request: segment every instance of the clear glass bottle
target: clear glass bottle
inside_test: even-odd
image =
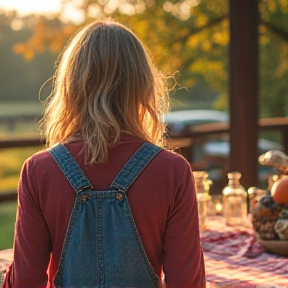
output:
[[[228,173],[228,184],[222,191],[223,210],[225,219],[227,225],[240,225],[244,223],[247,219],[247,192],[244,187],[240,183],[241,173],[236,171]]]
[[[208,205],[211,198],[209,194],[210,185],[212,184],[212,181],[207,179],[208,177],[208,173],[204,171],[194,171],[193,173],[195,181],[195,185],[197,196],[197,200],[199,224],[200,230],[204,230],[208,228],[208,222],[207,215]]]

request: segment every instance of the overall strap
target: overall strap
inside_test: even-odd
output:
[[[114,187],[124,192],[128,191],[127,190],[137,177],[153,158],[158,153],[162,150],[162,148],[148,142],[145,142],[134,154],[128,161],[113,181],[109,187]]]
[[[57,145],[49,149],[48,151],[52,156],[72,186],[76,192],[76,193],[80,192],[84,190],[91,190],[93,187],[89,180],[86,177],[81,169],[78,164],[64,145],[60,144],[57,144]]]

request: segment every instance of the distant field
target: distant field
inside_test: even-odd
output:
[[[7,202],[0,204],[0,227],[1,231],[0,236],[0,250],[8,249],[13,247],[14,230],[16,215],[16,208],[17,204],[15,200],[14,202]]]
[[[18,181],[21,168],[25,160],[33,154],[37,152],[42,148],[38,147],[24,147],[26,148],[21,148],[1,149],[0,152],[0,193],[4,191],[13,190],[17,188]]]
[[[0,149],[0,193],[12,190],[16,190],[18,184],[20,171],[23,164],[26,159],[36,152],[40,150],[40,147],[28,147],[24,148]],[[12,202],[5,202],[0,205],[0,250],[14,247],[13,246],[14,228],[15,222],[17,201]],[[42,114],[42,103],[20,102],[12,102],[6,103],[0,102],[0,118],[14,116],[16,117],[30,115],[37,116]],[[24,121],[20,120],[12,125],[4,122],[0,124],[0,139],[6,139],[16,137],[25,137],[35,135],[40,135],[36,128],[36,122],[32,120],[30,121]]]
[[[0,138],[5,139],[13,137],[25,137],[39,135],[37,128],[36,121],[37,123],[37,117],[40,118],[42,114],[43,110],[42,104],[37,102],[0,102]],[[28,116],[30,119],[24,118]]]
[[[43,105],[39,102],[26,102],[28,101],[22,102],[6,102],[0,101],[0,116],[8,116],[12,115],[16,116],[23,115],[35,115],[33,114],[41,115],[41,114],[43,110]]]
[[[16,191],[19,179],[20,170],[25,160],[33,154],[40,150],[40,148],[34,147],[29,147],[25,148],[3,149],[0,150],[0,194],[4,192],[12,191]],[[0,250],[14,247],[13,246],[14,229],[15,221],[17,201],[12,202],[5,202],[0,204]]]
[[[190,92],[183,88],[176,92],[171,95],[171,106],[172,110],[196,109],[212,109],[213,102],[206,100],[196,99]],[[8,116],[12,115],[16,116],[23,115],[41,115],[43,111],[43,105],[39,102],[0,102],[0,116]]]

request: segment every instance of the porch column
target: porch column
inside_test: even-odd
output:
[[[257,152],[258,128],[258,0],[229,0],[230,26],[230,39],[229,58],[230,62],[229,73],[229,90],[230,94],[229,98],[230,118],[230,171],[239,171],[242,175],[240,181],[246,189],[252,186],[257,186],[258,155]]]

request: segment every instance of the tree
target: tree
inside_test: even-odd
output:
[[[261,113],[263,117],[274,116],[288,116],[288,45],[288,24],[287,20],[288,14],[288,2],[281,0],[262,0],[259,5],[259,9],[261,16],[259,29],[260,53],[260,103]]]
[[[15,13],[9,14],[0,13],[0,101],[37,101],[40,88],[45,81],[53,75],[53,68],[56,56],[48,51],[38,50],[36,54],[33,49],[23,51],[23,54],[15,54],[13,51],[13,47],[17,47],[22,40],[25,43],[33,34],[34,24],[36,20],[33,16],[21,19],[21,22],[14,22],[19,20]],[[23,21],[23,28],[20,30],[15,30],[16,26],[20,27],[20,26]]]
[[[68,8],[74,7],[82,17],[82,21],[75,23],[69,21],[64,23],[56,19],[47,19],[43,17],[38,17],[33,36],[27,41],[15,46],[15,52],[30,56],[34,54],[41,53],[47,49],[55,53],[59,53],[65,43],[74,32],[84,23],[110,16],[132,28],[144,43],[149,47],[158,66],[169,74],[176,73],[178,83],[189,89],[196,83],[209,86],[211,90],[219,95],[215,105],[216,109],[227,110],[228,88],[228,63],[229,31],[228,0],[169,0],[117,0],[62,0],[62,12],[57,17],[63,18]],[[287,39],[288,29],[287,25],[288,4],[287,0],[259,0],[260,24],[259,23],[260,63],[260,115],[265,117],[272,116],[283,116],[288,114],[288,98],[284,95],[288,89],[286,82],[288,66],[287,60],[288,46]]]

